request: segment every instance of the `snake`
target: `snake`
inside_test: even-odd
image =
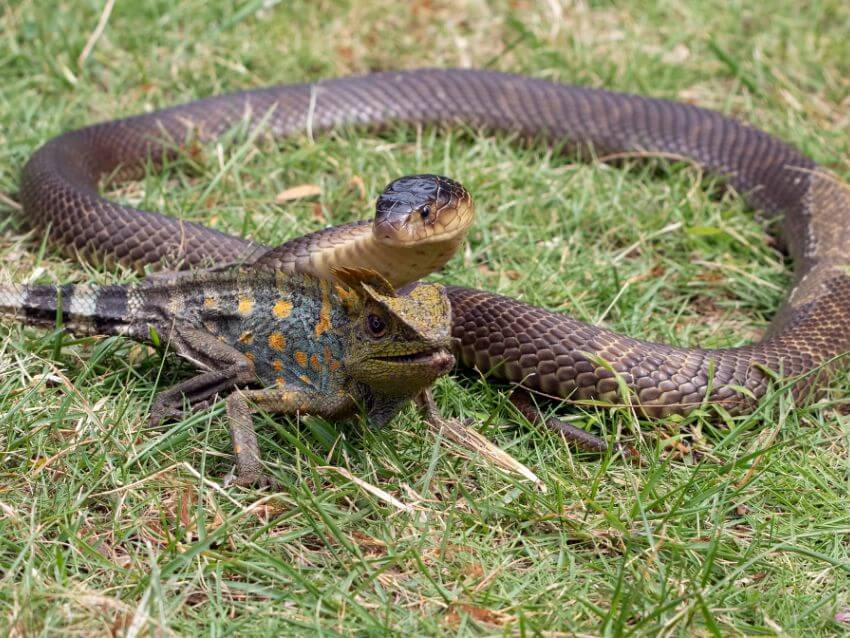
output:
[[[719,405],[731,414],[749,414],[780,380],[787,380],[796,397],[804,401],[820,390],[850,348],[850,190],[810,158],[762,130],[717,112],[686,103],[565,84],[531,77],[478,69],[420,69],[374,73],[223,94],[67,132],[44,143],[24,166],[19,194],[24,220],[66,254],[139,268],[151,265],[185,268],[250,261],[258,266],[325,271],[346,263],[374,268],[397,286],[420,278],[446,263],[464,239],[473,208],[461,193],[450,193],[432,210],[407,210],[409,224],[362,221],[322,230],[273,248],[191,222],[109,201],[100,192],[100,181],[132,179],[194,144],[215,141],[238,126],[271,138],[303,136],[338,127],[363,127],[374,130],[401,125],[467,126],[476,130],[529,138],[557,149],[589,149],[598,156],[621,153],[657,154],[689,161],[720,177],[776,229],[795,266],[790,289],[761,341],[733,348],[680,347],[633,338],[495,293],[451,285],[447,287],[451,303],[453,348],[457,361],[488,376],[555,399],[629,405],[651,419],[686,414],[703,405]],[[416,184],[399,182],[395,200],[404,202],[404,191]]]

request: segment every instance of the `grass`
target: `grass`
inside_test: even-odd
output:
[[[144,430],[146,410],[157,388],[187,375],[186,369],[121,339],[84,340],[12,326],[0,328],[0,634],[7,635],[539,635],[832,635],[844,631],[850,601],[848,419],[829,401],[798,409],[781,392],[764,403],[758,414],[717,424],[698,414],[681,422],[641,423],[625,411],[570,408],[559,412],[582,428],[635,443],[644,463],[576,455],[554,434],[522,420],[507,404],[505,390],[472,376],[443,379],[436,391],[445,414],[475,420],[477,428],[535,471],[548,487],[544,493],[433,437],[411,409],[382,432],[308,418],[299,423],[257,416],[264,454],[286,486],[279,494],[217,489],[215,482],[231,465],[221,406],[160,430]],[[0,281],[120,281],[131,274],[79,265],[48,250],[15,217],[18,171],[39,144],[65,129],[227,90],[379,69],[433,65],[486,66],[572,82],[697,102],[760,124],[849,179],[850,9],[842,0],[746,3],[528,3],[368,2],[118,2],[91,54],[79,60],[104,8],[100,1],[11,0],[0,13]],[[325,225],[370,216],[372,201],[387,181],[404,173],[434,171],[461,179],[477,198],[479,217],[468,246],[435,280],[488,288],[644,338],[706,346],[737,345],[759,336],[790,282],[789,267],[737,197],[692,166],[658,163],[586,164],[469,131],[399,129],[376,135],[349,132],[252,148],[210,148],[114,193],[126,201],[274,243]],[[276,193],[299,184],[319,184],[320,197],[274,205]],[[410,507],[400,512],[349,477],[379,487]],[[833,382],[833,398],[848,394],[847,376]]]

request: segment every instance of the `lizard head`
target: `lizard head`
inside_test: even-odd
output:
[[[454,366],[454,358],[449,351],[451,322],[450,305],[445,289],[442,285],[418,283],[409,285],[397,291],[376,272],[359,269],[340,268],[334,270],[335,276],[348,287],[346,303],[350,320],[344,365],[349,374],[357,381],[368,386],[376,394],[391,397],[412,397]]]

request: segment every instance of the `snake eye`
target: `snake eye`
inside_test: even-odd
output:
[[[367,315],[366,324],[368,332],[374,337],[378,338],[383,336],[386,332],[386,323],[382,318],[374,314]]]
[[[421,208],[420,213],[421,217],[423,220],[427,220],[429,218],[431,211],[430,205],[426,205]]]

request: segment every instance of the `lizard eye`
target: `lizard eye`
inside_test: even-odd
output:
[[[368,332],[374,337],[382,337],[386,332],[386,323],[382,318],[374,314],[367,315],[366,324]]]

